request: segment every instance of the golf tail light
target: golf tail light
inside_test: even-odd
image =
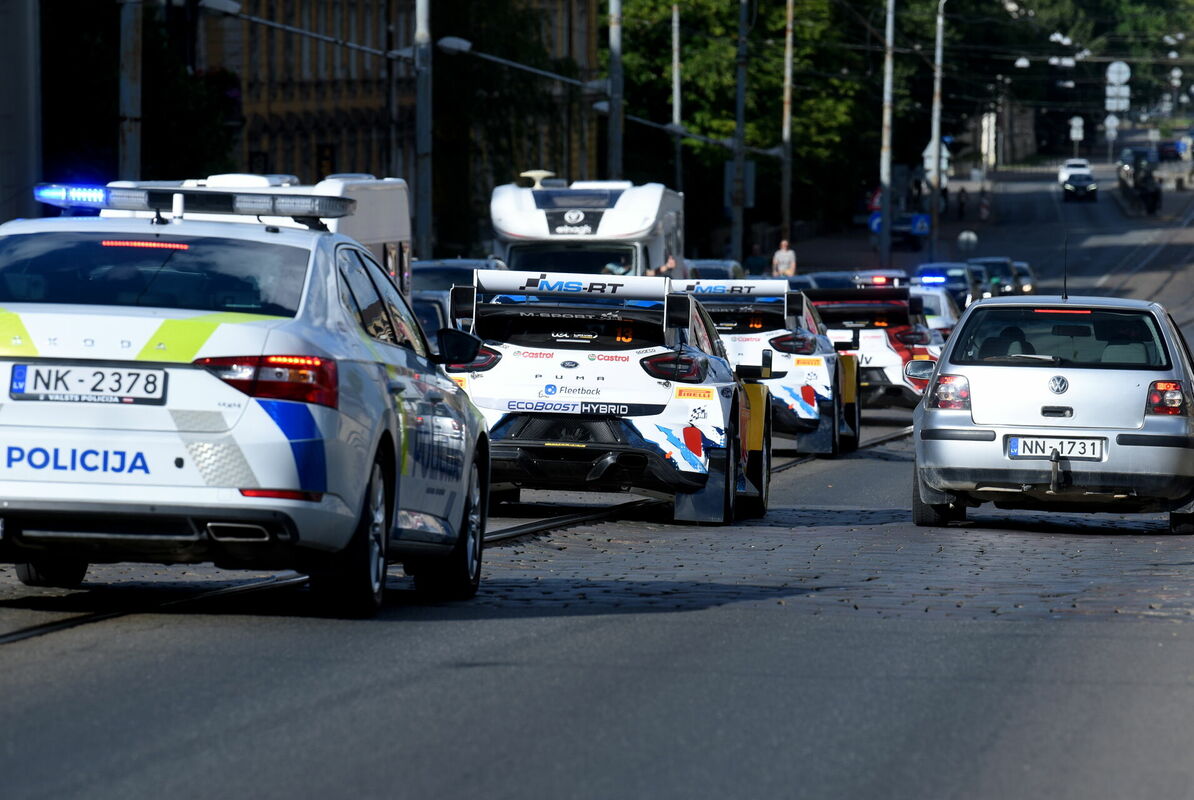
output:
[[[478,372],[490,370],[501,360],[502,356],[500,352],[487,346],[482,346],[478,351],[476,356],[472,362],[450,364],[446,366],[448,372]]]
[[[970,410],[970,391],[967,377],[951,375],[938,375],[929,397],[929,407],[934,408],[956,410]]]
[[[689,383],[699,383],[704,381],[708,371],[708,363],[705,358],[686,354],[668,353],[664,353],[645,357],[639,363],[645,371],[654,378]]]
[[[816,351],[817,343],[815,336],[804,332],[799,333],[787,333],[768,340],[771,347],[777,351],[791,354],[808,355],[812,354]]]
[[[333,408],[338,407],[338,377],[336,361],[320,357],[297,355],[270,355],[266,356],[218,357],[197,359],[193,364],[207,369],[226,383],[252,397],[288,400],[327,406]]]
[[[1154,381],[1149,388],[1148,397],[1146,408],[1147,413],[1162,415],[1187,415],[1183,388],[1180,381]]]

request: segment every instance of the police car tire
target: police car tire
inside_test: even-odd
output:
[[[467,600],[475,596],[479,588],[483,557],[484,539],[487,518],[485,505],[482,494],[479,465],[474,461],[472,465],[461,526],[461,535],[449,556],[443,559],[416,563],[413,570],[416,591],[443,600]]]
[[[914,465],[912,472],[912,516],[914,525],[921,527],[938,527],[946,525],[955,517],[950,508],[949,504],[929,504],[924,502],[921,497],[918,470]]]
[[[74,588],[83,583],[89,564],[87,562],[71,558],[40,558],[25,562],[17,562],[15,566],[18,579],[23,585],[37,587]]]
[[[337,555],[331,569],[311,574],[311,589],[334,611],[356,617],[369,617],[377,613],[382,606],[386,579],[386,556],[390,518],[386,474],[380,462],[375,461],[371,469],[356,530],[347,547]]]

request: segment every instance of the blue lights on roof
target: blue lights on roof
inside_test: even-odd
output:
[[[34,197],[37,201],[57,206],[88,207],[104,207],[108,201],[108,190],[103,187],[54,184],[42,184],[34,187]]]
[[[946,276],[923,276],[920,281],[924,284],[941,284],[946,283]]]

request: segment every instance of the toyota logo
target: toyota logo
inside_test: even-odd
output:
[[[1053,376],[1049,381],[1048,386],[1051,392],[1058,394],[1062,394],[1066,392],[1069,386],[1068,381],[1064,376]]]
[[[585,215],[583,211],[572,209],[564,212],[564,219],[566,223],[575,225],[581,222],[585,219]]]

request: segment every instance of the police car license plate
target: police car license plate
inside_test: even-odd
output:
[[[16,364],[12,367],[9,396],[14,400],[60,402],[83,402],[125,404],[164,404],[166,396],[166,370],[87,366],[67,364],[42,364],[38,365]]]
[[[1105,440],[1098,438],[1029,437],[1014,437],[1008,437],[1008,456],[1013,459],[1048,459],[1055,449],[1062,458],[1077,460],[1089,460],[1096,461],[1102,459]]]

